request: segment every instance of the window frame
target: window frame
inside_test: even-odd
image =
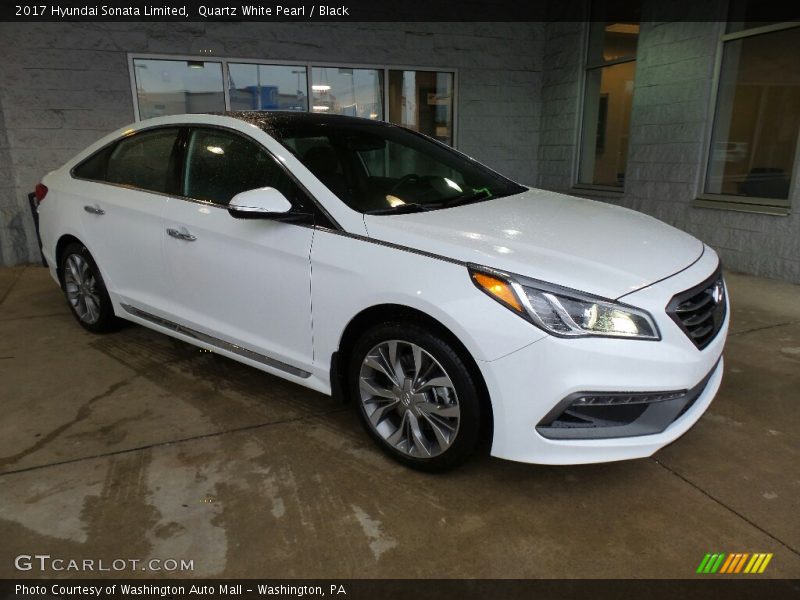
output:
[[[193,132],[200,130],[215,130],[223,132],[232,136],[236,136],[247,142],[251,143],[264,153],[275,165],[292,183],[298,189],[300,193],[310,198],[310,194],[306,189],[282,162],[267,148],[251,137],[244,133],[230,128],[212,124],[191,124],[182,126],[178,141],[180,168],[178,173],[180,194],[176,197],[183,199],[228,210],[231,197],[226,205],[212,200],[207,200],[186,195],[186,176],[188,165],[188,154]],[[301,211],[307,209],[295,199],[286,198],[292,204],[293,210]]]
[[[117,146],[123,142],[143,134],[164,130],[177,129],[176,139],[173,145],[172,153],[177,163],[178,173],[173,173],[173,177],[180,177],[183,166],[183,125],[173,123],[152,126],[129,132],[111,141],[95,151],[72,167],[69,172],[71,178],[81,181],[102,184],[134,191],[170,197],[180,197],[172,193],[144,188],[128,184],[113,182],[106,179],[97,179],[78,176],[75,171],[86,163],[102,153],[110,152],[105,161],[105,174],[107,178],[108,163]]]
[[[186,158],[186,147],[190,130],[194,128],[202,128],[217,129],[241,136],[251,141],[266,152],[270,157],[287,175],[309,202],[311,224],[300,221],[286,221],[286,223],[299,226],[311,226],[317,228],[326,228],[333,231],[339,231],[343,228],[337,223],[324,206],[308,189],[297,176],[276,157],[274,153],[250,136],[234,128],[213,124],[198,122],[188,122],[186,123],[166,123],[138,129],[114,139],[86,157],[70,169],[69,176],[74,179],[144,193],[157,195],[227,211],[228,207],[214,202],[166,192],[160,192],[123,184],[77,176],[74,171],[95,156],[112,148],[125,139],[143,133],[161,129],[179,129],[176,145],[174,150],[177,154],[179,187],[183,193],[183,180]],[[293,208],[300,210],[307,209],[298,202],[291,201]]]
[[[703,147],[702,159],[699,171],[698,194],[691,204],[695,207],[764,214],[778,216],[790,215],[792,200],[800,171],[800,131],[796,145],[795,156],[789,183],[789,193],[786,199],[752,197],[727,194],[714,194],[706,192],[707,178],[712,151],[712,143],[720,89],[720,77],[725,47],[725,43],[745,38],[768,34],[800,27],[799,22],[783,22],[727,33],[725,29],[728,21],[719,23],[717,46],[716,44],[714,69],[710,91],[708,118]]]
[[[459,124],[460,110],[458,110],[459,69],[455,67],[421,66],[417,65],[378,63],[348,63],[340,62],[283,60],[271,58],[260,59],[216,56],[211,54],[169,54],[127,53],[128,66],[135,122],[141,121],[136,83],[134,59],[213,62],[221,63],[225,112],[230,110],[230,88],[229,63],[271,66],[306,67],[306,91],[309,108],[307,112],[311,113],[311,101],[312,71],[313,67],[330,68],[369,69],[381,71],[383,75],[383,92],[381,100],[383,111],[383,122],[388,122],[389,90],[389,70],[402,70],[432,72],[444,72],[453,74],[453,148],[457,148],[459,140]]]
[[[586,183],[580,182],[580,171],[585,133],[584,113],[586,102],[586,84],[588,72],[631,62],[637,62],[638,56],[638,38],[637,42],[637,54],[622,57],[608,61],[590,62],[590,50],[592,21],[588,20],[583,32],[583,62],[581,73],[577,106],[577,125],[576,129],[572,179],[572,189],[579,191],[587,191],[598,192],[600,196],[617,197],[622,196],[625,192],[628,180],[627,175],[622,186],[614,186]],[[626,160],[626,170],[631,148],[629,144]],[[591,8],[587,7],[587,20]],[[634,80],[634,102],[635,100],[635,78]],[[629,125],[629,131],[632,124],[632,121]]]

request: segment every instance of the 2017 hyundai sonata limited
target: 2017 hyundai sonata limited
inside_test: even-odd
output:
[[[614,206],[518,185],[457,151],[417,133],[381,122],[319,114],[241,112],[154,118],[117,131],[88,148],[37,185],[43,253],[81,326],[95,333],[110,330],[121,317],[329,395],[341,391],[356,403],[366,429],[384,451],[408,466],[430,470],[450,468],[465,460],[484,434],[491,436],[492,456],[544,464],[592,463],[649,456],[687,431],[705,411],[720,386],[729,310],[717,254],[702,242],[649,216]]]

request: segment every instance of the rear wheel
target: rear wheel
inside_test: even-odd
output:
[[[377,326],[366,332],[356,344],[350,361],[349,376],[351,395],[356,400],[362,422],[369,433],[386,453],[407,466],[425,471],[439,471],[453,468],[464,462],[474,450],[479,438],[481,412],[477,389],[470,373],[459,355],[445,340],[414,324],[390,323]]]
[[[83,244],[73,243],[67,246],[61,254],[60,261],[60,266],[64,292],[73,315],[84,328],[94,333],[101,333],[115,330],[119,323],[114,314],[113,306],[102,278],[95,262]]]

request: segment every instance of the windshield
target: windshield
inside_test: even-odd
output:
[[[468,158],[423,136],[398,127],[368,123],[303,124],[282,128],[274,134],[317,178],[350,207],[362,213],[385,214],[430,210],[521,193],[526,189]]]

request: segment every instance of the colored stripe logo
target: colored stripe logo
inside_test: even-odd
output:
[[[707,553],[702,560],[695,573],[702,574],[760,574],[765,572],[767,566],[773,557],[773,553]]]

